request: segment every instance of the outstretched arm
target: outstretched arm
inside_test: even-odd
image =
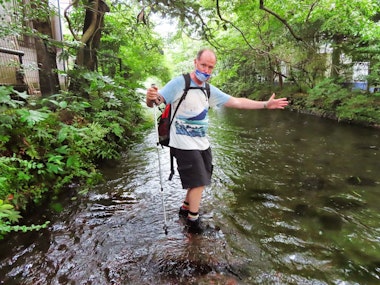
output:
[[[232,97],[223,105],[230,108],[243,109],[284,109],[288,104],[287,98],[283,98],[275,99],[275,95],[274,92],[268,101],[259,101],[253,100],[246,98],[242,98]]]

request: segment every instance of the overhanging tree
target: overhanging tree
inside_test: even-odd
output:
[[[91,71],[95,70],[97,63],[97,50],[100,44],[102,30],[104,26],[104,14],[110,11],[110,9],[106,3],[102,0],[91,0],[83,1],[81,8],[85,10],[85,14],[82,35],[78,35],[77,30],[73,26],[72,22],[69,16],[69,10],[73,7],[78,7],[80,0],[75,0],[66,8],[64,14],[68,24],[68,26],[74,39],[80,43],[80,45],[76,57],[76,66],[83,67]]]

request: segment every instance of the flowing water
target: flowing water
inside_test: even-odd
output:
[[[215,164],[213,184],[204,191],[201,213],[208,230],[202,237],[185,233],[183,223],[178,217],[178,209],[184,197],[177,172],[172,181],[166,181],[169,174],[169,156],[166,149],[158,150],[162,162],[163,190],[161,192],[154,130],[147,132],[144,140],[134,145],[124,153],[121,161],[105,165],[103,169],[106,181],[90,190],[87,195],[74,197],[66,193],[61,199],[62,211],[56,212],[48,208],[39,215],[39,220],[48,219],[51,223],[48,229],[37,232],[15,234],[0,243],[0,284],[282,284],[380,284],[380,130],[342,124],[332,121],[285,111],[244,111],[220,109],[211,113],[209,134],[212,143]],[[165,205],[167,236],[163,228],[165,222],[162,200]]]

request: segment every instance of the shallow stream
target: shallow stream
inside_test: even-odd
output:
[[[39,232],[15,234],[0,243],[0,284],[244,284],[380,284],[380,130],[336,123],[332,121],[285,111],[244,111],[220,109],[211,113],[209,134],[213,147],[215,169],[212,185],[204,192],[201,213],[208,230],[202,237],[185,233],[183,223],[178,217],[178,210],[185,193],[180,187],[178,173],[171,182],[166,180],[169,174],[169,155],[166,149],[160,150],[164,183],[161,193],[154,130],[147,131],[144,141],[135,144],[124,153],[121,161],[102,166],[106,181],[90,190],[86,196],[79,196],[75,199],[68,194],[61,198],[62,212],[46,209],[40,216],[51,221],[50,228]],[[164,214],[162,201],[164,202],[169,234],[164,233]]]

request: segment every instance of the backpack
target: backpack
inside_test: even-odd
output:
[[[161,115],[157,118],[158,128],[158,134],[159,138],[157,144],[159,144],[163,147],[165,146],[169,146],[170,136],[170,128],[177,112],[180,105],[185,98],[187,94],[190,89],[200,89],[204,92],[206,90],[207,97],[210,98],[210,85],[206,81],[205,88],[201,87],[190,87],[190,82],[191,80],[189,73],[183,74],[185,81],[185,86],[184,91],[174,111],[172,116],[172,108],[171,104],[166,104],[166,105]],[[172,150],[170,150],[171,170],[170,177],[169,175],[169,180],[171,180],[173,175],[174,175],[173,156]]]

